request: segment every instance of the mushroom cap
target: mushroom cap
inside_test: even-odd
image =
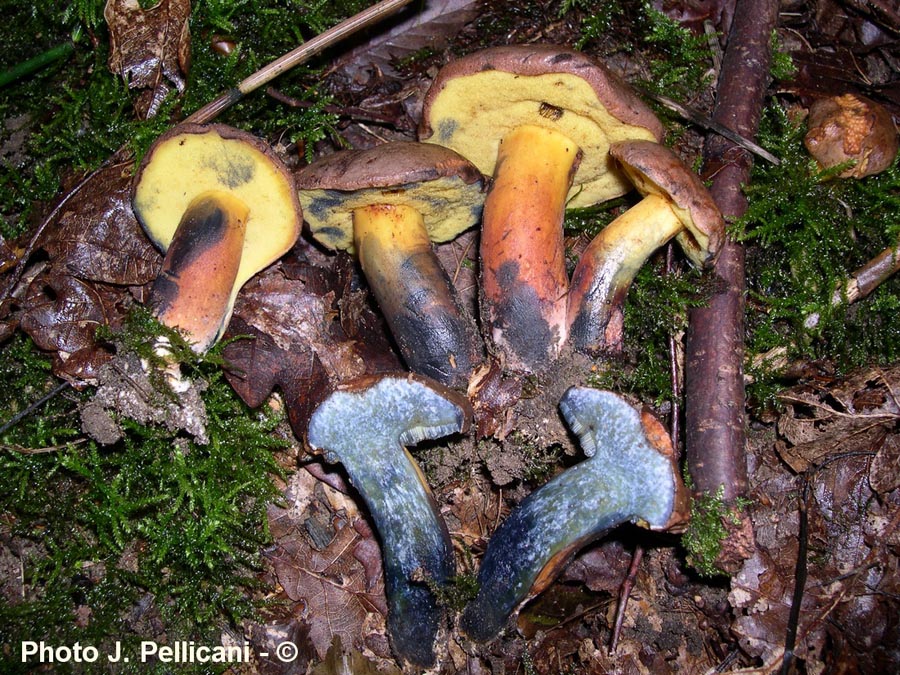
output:
[[[588,206],[629,192],[630,186],[608,157],[609,143],[630,138],[662,140],[664,128],[651,109],[643,103],[629,87],[604,66],[582,53],[555,45],[514,45],[491,48],[476,52],[449,63],[439,72],[425,98],[419,136],[421,140],[451,147],[471,161],[486,175],[493,175],[499,145],[504,136],[514,128],[526,124],[552,129],[567,136],[581,148],[583,156],[569,193],[569,207]]]
[[[362,150],[347,150],[327,155],[295,173],[295,180],[306,219],[315,238],[329,248],[353,251],[353,209],[375,204],[411,206],[422,215],[426,229],[432,241],[441,242],[448,241],[479,222],[484,202],[484,178],[474,165],[450,149],[438,146],[407,141],[394,141]]]
[[[711,195],[698,176],[690,170],[678,156],[667,147],[655,142],[640,140],[631,140],[614,143],[610,146],[610,153],[618,162],[636,189],[643,195],[655,194],[663,197],[669,201],[673,210],[687,229],[678,234],[677,238],[689,260],[699,268],[710,266],[717,256],[725,240],[725,222]]]
[[[240,264],[234,286],[234,293],[252,276],[279,258],[291,248],[299,235],[302,222],[302,214],[289,171],[264,142],[249,133],[220,124],[206,125],[185,124],[172,129],[158,138],[143,159],[135,178],[133,190],[133,205],[136,216],[151,240],[165,252],[187,208],[198,195],[212,191],[227,192],[243,202],[249,210]]]
[[[898,153],[898,134],[890,113],[881,105],[863,96],[855,94],[845,94],[840,96],[817,99],[810,108],[807,133],[803,141],[808,151],[822,167],[829,168],[853,161],[854,165],[841,172],[838,176],[860,178],[878,173],[891,166]]]

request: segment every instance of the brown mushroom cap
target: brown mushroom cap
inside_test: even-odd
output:
[[[663,135],[662,125],[651,110],[627,86],[605,67],[579,52],[552,45],[514,45],[481,50],[450,63],[440,71],[425,98],[420,139],[452,148],[470,160],[486,175],[492,175],[501,139],[514,128],[527,124],[554,130],[568,137],[579,146],[584,155],[569,193],[569,207],[586,206],[624,194],[631,187],[608,157],[609,143],[631,138],[660,141]]]
[[[174,128],[157,139],[143,160],[135,178],[133,201],[135,214],[149,236],[163,251],[167,250],[182,217],[196,197],[207,192],[225,192],[243,202],[248,209],[245,237],[233,293],[250,278],[289,250],[299,235],[302,217],[290,172],[263,141],[243,131],[219,124],[205,126],[188,124]]]
[[[676,236],[690,262],[701,268],[710,265],[716,258],[725,240],[725,224],[720,211],[698,176],[689,170],[682,160],[669,149],[661,144],[640,140],[616,142],[610,146],[610,153],[619,163],[631,182],[642,195],[656,195],[664,197],[686,229]]]
[[[878,173],[891,166],[898,153],[898,134],[890,113],[881,105],[863,96],[854,94],[817,99],[810,108],[808,122],[808,131],[804,139],[806,148],[822,167],[829,168],[853,161],[854,165],[841,172],[838,176],[860,178]]]
[[[483,205],[483,177],[473,165],[453,151],[443,147],[404,141],[395,141],[364,150],[348,150],[329,155],[295,173],[295,179],[306,220],[314,237],[329,248],[353,251],[353,210],[372,204],[410,206],[421,214],[429,236],[434,243],[448,241],[479,222]]]

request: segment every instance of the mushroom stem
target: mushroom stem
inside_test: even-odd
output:
[[[185,331],[194,352],[203,353],[218,340],[230,317],[237,276],[241,258],[249,209],[243,201],[222,191],[209,191],[197,196],[187,207],[174,234],[150,294],[150,306],[162,324]]]
[[[381,539],[388,610],[387,625],[394,649],[401,658],[421,666],[430,666],[435,661],[433,647],[443,613],[430,587],[445,585],[455,572],[453,550],[448,531],[441,517],[424,477],[404,446],[466,430],[469,422],[468,404],[462,396],[410,376],[386,376],[376,381],[335,392],[316,409],[309,423],[308,440],[313,449],[323,450],[326,461],[343,463],[351,481],[367,505]]]
[[[518,370],[533,371],[553,360],[566,339],[566,297],[568,286],[563,235],[563,221],[567,195],[580,159],[580,151],[576,144],[559,132],[531,125],[523,125],[506,134],[499,147],[493,184],[485,200],[481,244],[483,309],[482,313],[494,343],[506,357],[508,366]]]
[[[636,274],[650,255],[684,229],[684,224],[671,207],[669,200],[657,195],[648,195],[639,203],[615,219],[595,237],[580,258],[573,275],[568,301],[569,339],[576,350],[596,356],[605,353],[618,352],[622,346],[625,297]]]
[[[560,409],[570,427],[577,435],[588,459],[568,469],[526,498],[491,537],[478,574],[479,593],[461,617],[461,629],[474,640],[484,642],[498,634],[516,608],[545,589],[578,550],[620,524],[631,521],[658,530],[680,526],[686,518],[687,495],[676,469],[671,441],[659,421],[648,413],[640,413],[616,394],[573,386],[560,400]]]
[[[353,209],[354,242],[364,274],[409,368],[451,387],[465,387],[473,369],[476,350],[474,330],[465,319],[448,276],[437,259],[421,213],[411,206],[377,204]]]

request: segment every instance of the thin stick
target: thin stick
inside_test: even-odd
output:
[[[54,62],[70,55],[74,50],[74,46],[73,42],[64,42],[32,58],[18,64],[0,74],[0,87],[3,87],[25,76],[35,72],[49,65]]]
[[[654,93],[642,88],[638,88],[641,93],[675,112],[686,120],[703,128],[716,133],[776,166],[780,164],[779,159],[760,146],[744,136],[716,121],[702,114],[667,97]]]
[[[626,576],[620,588],[617,610],[611,635],[609,651],[610,655],[614,654],[617,648],[624,618],[631,592],[635,584],[636,579],[644,554],[644,548],[639,543],[635,547],[632,559]]]
[[[270,63],[244,80],[235,88],[230,90],[189,116],[184,122],[202,124],[210,121],[245,96],[292,68],[300,64],[348,36],[397,12],[413,0],[384,0],[349,18]]]
[[[0,427],[0,436],[20,421],[38,409],[50,400],[58,395],[70,386],[69,381],[64,381],[48,393],[15,415]]]
[[[794,586],[786,632],[785,643],[781,669],[781,675],[789,675],[794,656],[799,625],[802,602],[806,584],[808,569],[807,553],[808,545],[808,505],[809,481],[803,476],[799,500],[799,524],[797,560],[795,565]]]

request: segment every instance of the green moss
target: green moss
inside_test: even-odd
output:
[[[726,520],[736,525],[741,521],[733,509],[745,509],[749,502],[742,499],[732,506],[726,504],[723,498],[725,486],[721,486],[715,494],[706,494],[696,497],[692,501],[689,527],[682,537],[682,544],[688,554],[688,562],[701,576],[710,577],[724,574],[716,566],[716,561],[721,551],[722,542],[728,535]]]
[[[746,192],[750,204],[746,213],[732,228],[732,235],[746,244],[748,289],[747,332],[748,354],[752,357],[776,348],[787,348],[787,359],[827,359],[841,372],[869,363],[887,363],[900,359],[900,328],[895,320],[900,301],[900,281],[895,277],[884,283],[872,296],[851,306],[831,304],[834,289],[865,263],[900,239],[900,224],[895,217],[900,208],[900,167],[897,163],[885,173],[859,180],[835,179],[836,170],[820,171],[801,145],[805,127],[791,121],[781,107],[770,107],[765,113],[760,132],[760,144],[781,159],[781,165],[757,164]],[[750,392],[757,401],[767,400],[775,374],[749,366],[757,378]],[[814,314],[820,316],[815,326],[807,320]]]
[[[141,639],[185,639],[217,644],[221,630],[237,626],[242,618],[253,616],[261,551],[269,539],[265,506],[278,494],[272,479],[282,474],[274,455],[285,444],[275,432],[278,417],[248,410],[229,387],[216,365],[199,361],[191,372],[204,380],[209,442],[203,446],[161,427],[119,419],[126,435],[117,445],[102,448],[83,438],[77,428],[79,394],[56,397],[45,408],[7,431],[0,460],[0,519],[9,538],[22,553],[23,585],[21,600],[0,602],[0,634],[10,654],[17,654],[21,641],[40,637],[55,644],[88,644],[101,647],[118,638],[133,655]],[[25,338],[16,337],[0,351],[0,368],[8,384],[1,393],[9,410],[21,409],[48,389],[49,364]],[[51,430],[42,429],[40,420],[50,414]],[[53,442],[54,452],[32,452]],[[135,664],[132,672],[144,672],[144,664]]]
[[[591,386],[629,392],[648,402],[653,401],[658,405],[673,398],[669,345],[669,337],[687,329],[688,313],[691,308],[704,305],[711,290],[711,279],[692,270],[674,270],[670,273],[665,273],[662,260],[648,262],[639,271],[627,295],[624,313],[624,353],[620,359],[599,359],[598,366],[590,381]]]

